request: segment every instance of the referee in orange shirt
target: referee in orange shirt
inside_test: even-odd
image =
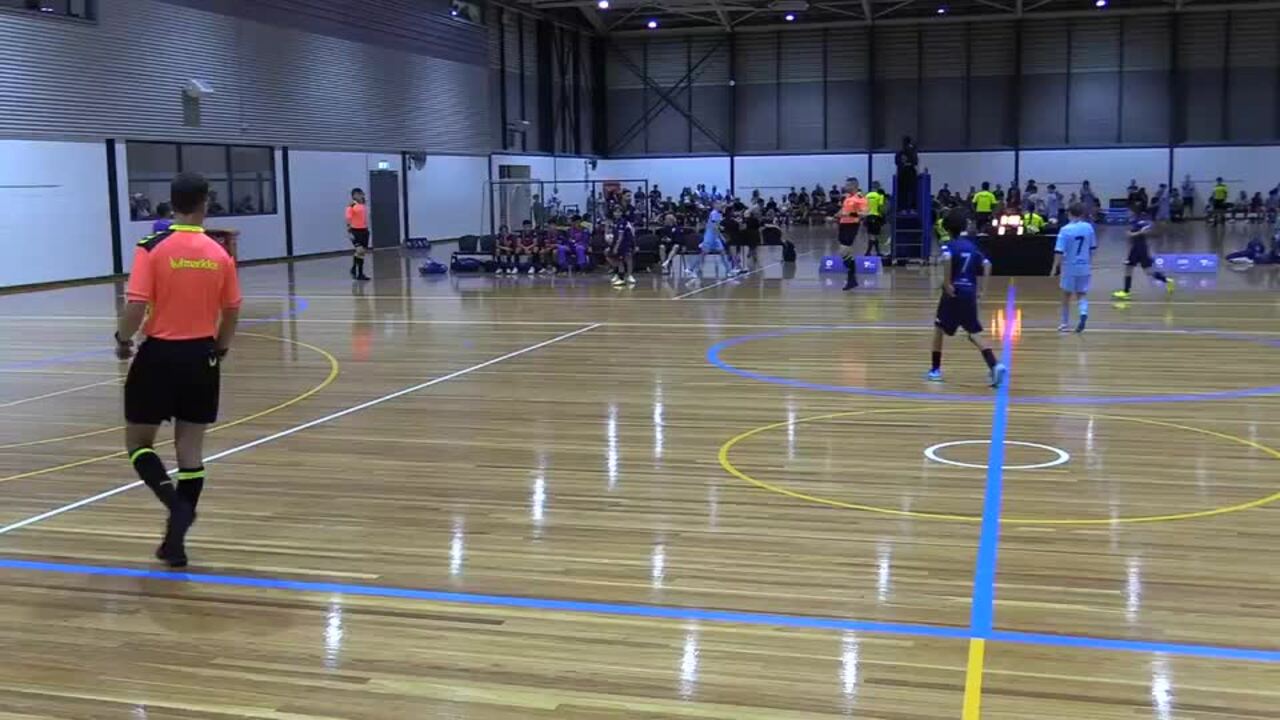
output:
[[[354,250],[352,267],[350,273],[353,279],[364,281],[371,279],[364,274],[364,257],[370,246],[370,232],[368,226],[368,220],[366,198],[362,189],[354,188],[351,193],[351,201],[345,211],[348,230]]]
[[[861,222],[861,217],[866,211],[867,203],[860,191],[859,183],[856,178],[848,178],[838,218],[839,227],[838,240],[841,246],[841,253],[847,272],[847,282],[843,289],[847,291],[858,287],[856,257],[854,248]]]
[[[171,182],[171,203],[175,212],[174,222],[167,230],[147,236],[137,246],[126,293],[126,302],[115,336],[117,357],[124,361],[134,356],[133,337],[141,326],[146,338],[138,348],[125,383],[126,448],[136,473],[170,512],[164,538],[155,556],[174,568],[186,566],[185,536],[196,517],[196,509],[204,483],[203,441],[207,425],[216,421],[219,402],[220,367],[235,334],[241,300],[235,262],[228,250],[201,227],[207,212],[209,185],[199,174],[182,173]],[[178,470],[172,479],[153,447],[160,424],[173,420]]]

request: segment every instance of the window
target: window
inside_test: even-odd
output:
[[[274,157],[274,150],[268,147],[173,143],[131,142],[127,146],[129,181],[130,217],[135,221],[153,219],[159,203],[168,201],[169,186],[172,179],[178,172],[195,172],[204,176],[210,185],[209,216],[276,214],[277,208]]]
[[[39,13],[50,16],[92,20],[96,17],[95,10],[96,0],[0,0],[0,8],[22,10]]]

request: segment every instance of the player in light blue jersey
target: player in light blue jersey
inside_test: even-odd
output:
[[[1084,220],[1085,211],[1082,203],[1073,203],[1068,210],[1069,222],[1058,233],[1051,276],[1061,271],[1060,287],[1063,291],[1059,332],[1066,332],[1069,328],[1069,303],[1074,298],[1077,302],[1079,317],[1075,332],[1082,333],[1086,327],[1088,310],[1087,294],[1091,277],[1093,255],[1097,248],[1097,239],[1093,226]]]

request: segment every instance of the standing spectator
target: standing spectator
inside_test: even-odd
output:
[[[1191,219],[1194,215],[1194,204],[1195,186],[1190,174],[1186,174],[1181,186],[1181,202],[1182,214],[1187,219]]]
[[[1184,208],[1183,201],[1178,188],[1174,187],[1169,189],[1169,205],[1171,213],[1171,218],[1173,222],[1181,222],[1183,218]]]
[[[1229,196],[1229,190],[1222,177],[1218,177],[1213,188],[1211,198],[1213,214],[1213,222],[1220,224],[1225,222],[1227,203]]]
[[[1080,198],[1085,218],[1090,221],[1095,220],[1100,205],[1099,200],[1093,191],[1089,180],[1085,179],[1081,185]]]
[[[952,196],[952,193],[947,183],[944,183],[943,187],[937,194],[938,201],[945,206],[950,204]]]
[[[989,230],[994,209],[997,203],[996,197],[990,190],[990,183],[984,181],[981,186],[981,190],[973,196],[972,205],[975,215],[978,233],[982,234]]]
[[[1044,217],[1049,223],[1060,226],[1064,209],[1063,204],[1063,196],[1056,188],[1055,184],[1051,183],[1047,186],[1047,190],[1044,200],[1045,208]]]
[[[1167,184],[1161,183],[1158,187],[1156,194],[1151,203],[1152,214],[1156,223],[1166,223],[1170,221],[1171,208],[1169,190]]]
[[[1016,182],[1011,182],[1005,198],[1006,205],[1016,208],[1022,208],[1022,200],[1021,193]]]
[[[1002,204],[1005,199],[1005,195],[1002,184],[997,184],[993,194],[995,197],[998,204]]]
[[[904,136],[902,142],[902,149],[895,154],[895,163],[897,171],[897,187],[895,195],[899,212],[918,212],[917,197],[918,175],[917,168],[919,161],[917,150],[910,136]]]

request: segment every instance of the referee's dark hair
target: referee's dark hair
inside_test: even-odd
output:
[[[943,221],[943,226],[950,237],[955,238],[961,235],[967,229],[968,217],[967,212],[960,208],[956,208],[948,212]]]
[[[209,194],[209,184],[201,174],[185,172],[177,175],[171,182],[170,201],[176,213],[188,214],[193,213],[200,209],[207,199]]]

